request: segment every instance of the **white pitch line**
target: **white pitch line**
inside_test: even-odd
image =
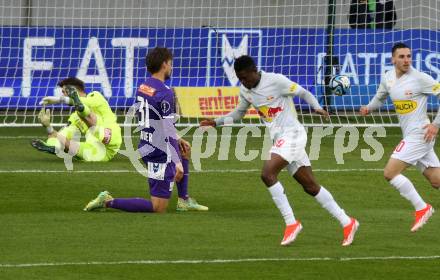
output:
[[[351,257],[353,258],[345,257],[338,258],[332,257],[322,257],[300,258],[256,258],[234,259],[224,259],[202,260],[143,260],[121,261],[108,261],[110,262],[102,261],[78,262],[64,262],[42,263],[32,263],[0,264],[0,268],[15,268],[38,267],[69,266],[79,266],[102,265],[128,265],[132,264],[139,265],[173,264],[208,264],[231,263],[272,262],[280,262],[291,261],[289,262],[313,261],[317,262],[324,261],[338,261],[342,262],[371,260],[376,261],[401,260],[427,260],[440,259],[440,256],[435,255],[433,256],[379,256],[357,257]]]
[[[75,170],[71,171],[67,170],[50,170],[28,169],[21,170],[0,170],[0,173],[139,173],[134,170],[127,170],[123,169],[119,170]],[[227,170],[218,169],[210,170],[190,170],[191,173],[248,173],[261,172],[261,169],[225,169]],[[313,172],[374,172],[383,172],[383,169],[379,168],[376,169],[371,169],[314,169]]]

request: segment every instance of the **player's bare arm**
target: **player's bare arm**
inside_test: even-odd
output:
[[[191,147],[189,143],[185,140],[181,138],[178,141],[179,147],[181,154],[182,158],[185,159],[189,160],[191,156]]]
[[[365,116],[369,114],[370,113],[368,107],[366,106],[362,106],[360,109],[360,114],[363,116]]]
[[[320,115],[324,117],[325,120],[329,120],[329,114],[326,110],[322,109],[315,109],[315,112]]]
[[[206,120],[202,120],[200,123],[201,128],[202,127],[204,126],[208,126],[215,127],[216,126],[216,122],[212,119],[204,119]]]

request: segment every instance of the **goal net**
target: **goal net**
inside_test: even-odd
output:
[[[244,54],[253,56],[261,71],[282,73],[312,92],[332,114],[331,122],[326,122],[312,113],[309,106],[301,100],[295,99],[299,119],[306,125],[396,126],[398,121],[390,101],[371,117],[361,117],[358,113],[360,105],[365,104],[374,96],[381,74],[392,68],[390,51],[393,44],[399,41],[407,43],[413,49],[413,66],[440,80],[439,23],[439,0],[408,1],[368,0],[308,0],[280,1],[247,0],[243,1],[219,0],[167,0],[83,1],[53,0],[16,1],[0,0],[0,126],[26,126],[39,125],[37,115],[41,108],[38,104],[42,97],[62,94],[56,85],[58,81],[73,75],[85,81],[87,91],[98,90],[106,97],[122,124],[125,113],[134,102],[136,88],[148,74],[145,68],[145,56],[149,48],[161,45],[172,49],[174,56],[174,69],[169,85],[175,89],[181,108],[180,125],[197,124],[200,119],[225,115],[237,105],[239,84],[233,70],[234,58]],[[344,96],[333,96],[325,86],[331,76],[337,73],[348,76],[351,82],[350,93]],[[55,124],[64,124],[72,109],[67,106],[52,106]],[[258,113],[252,108],[241,124],[259,124]],[[438,101],[430,98],[428,108],[431,112],[437,110]]]

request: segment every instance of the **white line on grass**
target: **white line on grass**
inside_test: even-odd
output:
[[[202,260],[143,260],[121,261],[101,261],[79,262],[63,262],[41,263],[28,263],[6,264],[0,264],[0,268],[13,268],[36,267],[67,266],[79,266],[102,265],[128,265],[132,264],[139,265],[173,264],[207,264],[230,263],[237,263],[268,262],[297,261],[313,261],[317,262],[322,261],[363,261],[368,260],[377,261],[400,260],[425,260],[440,259],[440,256],[435,255],[433,256],[380,256],[358,257],[343,257],[339,258],[331,257],[295,258],[257,258],[235,259],[224,259]]]
[[[137,171],[133,170],[119,169],[121,170],[75,170],[71,171],[65,170],[50,170],[28,169],[24,169],[22,170],[0,170],[0,173],[137,173]],[[248,173],[261,172],[261,169],[218,169],[210,170],[191,170],[190,173]],[[383,169],[377,168],[377,169],[374,168],[370,169],[313,169],[314,172],[383,172]]]

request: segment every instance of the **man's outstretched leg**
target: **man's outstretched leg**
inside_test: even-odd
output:
[[[97,118],[96,116],[90,109],[87,105],[83,104],[78,93],[78,91],[75,87],[70,85],[65,85],[64,89],[69,97],[73,102],[73,105],[80,118],[86,123],[89,128],[97,125]]]
[[[91,211],[99,209],[109,208],[118,209],[127,212],[154,212],[154,209],[152,201],[142,198],[113,198],[108,191],[103,191],[93,200],[88,203],[84,209],[84,211]]]
[[[313,175],[312,170],[310,166],[301,166],[295,171],[290,171],[294,173],[293,177],[303,186],[305,192],[315,197],[316,201],[334,217],[339,221],[343,228],[343,237],[342,246],[346,246],[350,245],[353,241],[356,232],[359,226],[359,222],[355,219],[348,216],[345,212],[337,203],[334,199],[330,192],[324,187],[318,184],[315,179]]]
[[[400,195],[409,201],[413,206],[415,210],[415,219],[413,225],[410,230],[412,232],[419,230],[430,218],[434,212],[434,208],[423,200],[412,183],[408,178],[401,174],[409,165],[405,162],[399,159],[395,158],[390,158],[387,164],[384,169],[384,176],[387,181],[395,188],[399,191]]]
[[[296,220],[292,209],[285,193],[282,184],[278,180],[277,176],[284,167],[288,165],[288,162],[283,159],[280,155],[271,152],[271,156],[270,160],[265,161],[262,172],[261,178],[267,187],[270,193],[275,204],[279,210],[285,222],[286,226],[281,244],[282,246],[288,245],[293,242],[301,231],[302,230],[302,226],[300,222]]]

